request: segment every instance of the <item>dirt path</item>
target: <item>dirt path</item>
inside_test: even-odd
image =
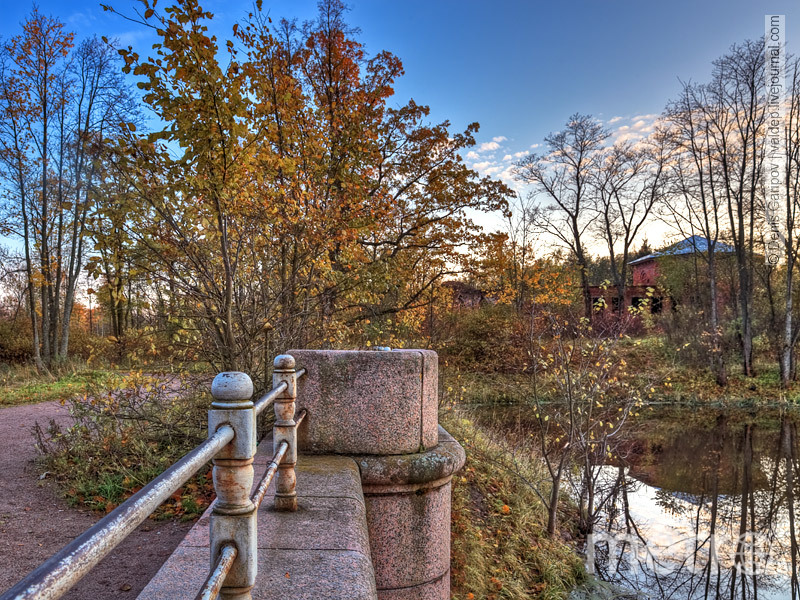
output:
[[[0,548],[0,594],[7,589],[95,522],[101,515],[69,507],[58,495],[54,485],[46,479],[40,480],[32,461],[37,455],[31,430],[37,419],[44,427],[52,417],[65,426],[71,421],[66,408],[57,403],[50,403],[0,408]],[[64,597],[71,600],[104,600],[134,598],[156,572],[191,527],[191,523],[159,522],[147,520]]]

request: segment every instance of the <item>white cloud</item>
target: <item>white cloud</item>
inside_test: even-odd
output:
[[[135,46],[143,40],[147,38],[150,32],[143,29],[126,31],[113,35],[109,35],[108,37],[111,42],[116,42],[116,46],[123,48],[130,46]]]
[[[513,159],[512,155],[508,154],[507,154],[501,159],[504,161],[509,161]]]
[[[644,127],[647,123],[644,119],[639,119],[635,123],[634,122],[632,127],[635,129],[640,129]]]
[[[67,22],[70,26],[75,27],[89,27],[93,21],[97,20],[92,14],[88,14],[81,12],[76,12],[71,15],[67,18]]]
[[[530,149],[534,149],[540,147],[540,145],[539,143],[535,143],[530,146]]]
[[[626,132],[628,133],[623,133],[615,137],[615,143],[622,143],[628,141],[636,141],[640,140],[642,136],[636,132]]]
[[[494,142],[500,143],[508,140],[507,139],[505,136],[496,136],[492,138],[493,143]]]
[[[615,116],[608,121],[609,124],[613,124],[623,119],[622,118],[621,116]]]
[[[500,146],[498,142],[494,141],[482,143],[479,147],[478,152],[485,152],[497,150]]]
[[[489,168],[492,163],[489,161],[482,161],[484,162],[474,163],[472,166],[473,169],[480,171],[482,171],[488,168]]]
[[[523,157],[527,155],[528,153],[525,151],[522,151],[514,153],[513,157],[518,159]]]
[[[477,152],[473,151],[469,151],[466,156],[466,159],[471,160],[476,160],[479,158],[479,154]]]

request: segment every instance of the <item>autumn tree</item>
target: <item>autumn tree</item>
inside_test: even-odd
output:
[[[84,41],[75,47],[73,34],[65,31],[63,23],[34,9],[20,33],[3,45],[0,72],[0,154],[7,167],[5,171],[6,209],[24,248],[28,288],[28,302],[34,333],[34,359],[40,369],[66,357],[69,349],[70,325],[78,281],[86,260],[86,220],[93,202],[94,162],[108,130],[122,119],[131,119],[134,109],[127,86],[122,83],[113,50],[97,38]]]
[[[539,495],[548,512],[547,532],[552,536],[557,532],[559,508],[564,487],[571,472],[578,473],[575,497],[579,500],[581,529],[589,535],[603,503],[598,483],[601,473],[601,466],[615,455],[621,434],[629,418],[642,403],[642,391],[629,384],[627,361],[618,353],[617,338],[598,334],[584,317],[576,329],[562,318],[552,315],[547,318],[548,327],[542,329],[539,336],[531,339],[530,398],[537,426],[534,435],[548,474],[549,489]]]
[[[462,163],[459,151],[474,144],[475,124],[461,134],[450,133],[448,123],[429,125],[427,108],[412,101],[396,109],[389,106],[395,79],[402,74],[401,61],[386,51],[369,57],[345,21],[345,6],[334,0],[321,3],[318,18],[301,26],[285,20],[275,24],[258,8],[233,29],[232,39],[226,41],[223,61],[218,41],[206,31],[210,15],[193,0],[187,0],[160,12],[147,3],[142,18],[161,36],[153,57],[143,58],[130,49],[122,51],[127,70],[140,77],[146,103],[166,125],[147,136],[131,128],[112,162],[134,191],[136,209],[128,213],[128,229],[149,260],[148,277],[180,295],[179,309],[197,332],[208,332],[210,358],[224,368],[267,369],[267,358],[277,347],[341,343],[359,323],[417,310],[430,300],[430,287],[458,264],[460,250],[469,246],[479,233],[466,211],[503,209],[508,189],[500,183],[480,178]]]

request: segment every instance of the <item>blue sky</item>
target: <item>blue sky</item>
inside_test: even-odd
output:
[[[466,160],[482,172],[508,179],[510,163],[539,143],[547,133],[561,128],[570,114],[577,112],[595,115],[611,128],[627,127],[627,135],[645,129],[679,88],[679,79],[705,81],[711,72],[711,61],[737,42],[763,35],[764,14],[786,14],[788,51],[800,50],[800,9],[794,1],[708,0],[661,2],[654,1],[590,0],[563,2],[492,0],[350,0],[349,21],[362,30],[361,39],[371,53],[386,49],[402,58],[407,74],[397,84],[395,103],[403,104],[410,98],[432,107],[432,120],[449,119],[458,131],[474,120],[480,122],[479,147]],[[115,37],[145,53],[152,41],[142,28],[104,11],[96,0],[55,1],[40,0],[40,11],[58,16],[81,37],[95,33]],[[214,29],[222,37],[252,6],[251,0],[207,0],[201,4],[216,15]],[[263,0],[272,17],[311,18],[316,12],[316,0]],[[15,35],[32,4],[2,0],[1,36]],[[106,0],[120,12],[131,13],[136,4],[130,0]]]

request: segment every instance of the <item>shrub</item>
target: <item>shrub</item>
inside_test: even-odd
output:
[[[43,455],[41,468],[54,474],[68,501],[108,512],[167,468],[206,437],[206,412],[211,402],[207,382],[194,378],[152,378],[138,374],[130,377],[125,386],[109,393],[87,394],[70,402],[70,411],[75,423],[65,430],[52,421],[46,429],[37,423],[35,429],[38,446]],[[174,514],[184,518],[195,518],[209,505],[213,492],[210,469],[207,465],[160,509],[160,515]]]
[[[17,319],[13,320],[0,320],[0,363],[20,363],[28,361],[32,358],[32,335],[30,325],[30,321],[23,319]]]
[[[448,317],[449,322],[447,326],[450,333],[449,340],[439,349],[443,356],[452,362],[481,371],[495,371],[507,369],[509,354],[514,354],[516,330],[521,324],[512,307],[499,305],[485,305],[475,309],[465,309],[451,313]]]

